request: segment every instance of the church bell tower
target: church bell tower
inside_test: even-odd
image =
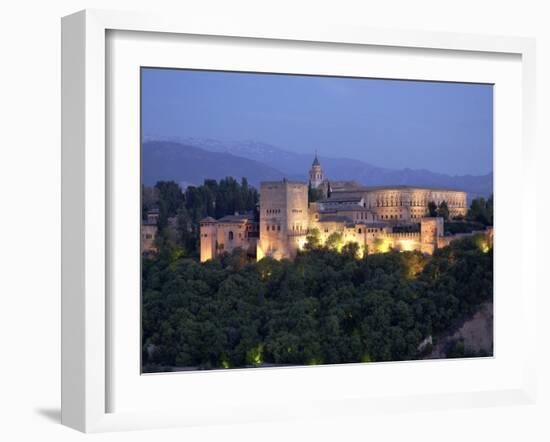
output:
[[[309,181],[311,188],[317,189],[322,183],[324,178],[322,169],[316,153],[312,166],[309,172]]]

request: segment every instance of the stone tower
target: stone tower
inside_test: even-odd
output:
[[[203,262],[215,258],[216,254],[216,241],[217,233],[216,220],[210,217],[208,217],[200,221],[200,261]]]
[[[433,254],[438,245],[438,239],[444,235],[444,223],[443,218],[439,217],[423,217],[421,220],[421,233],[420,237],[421,243],[421,253]]]
[[[315,189],[320,186],[324,179],[323,172],[316,153],[315,157],[311,168],[309,172],[309,182],[311,187]]]
[[[289,181],[285,180],[276,182],[262,182],[260,190],[260,215],[259,238],[257,249],[257,259],[261,260],[265,256],[270,256],[276,259],[289,258],[294,256],[296,252],[305,242],[309,220],[308,211],[308,191],[306,182]]]

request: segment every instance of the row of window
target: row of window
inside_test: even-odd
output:
[[[234,238],[234,233],[231,231],[229,231],[228,234],[228,238],[231,242]],[[206,233],[204,234],[202,234],[201,237],[206,238],[208,237],[208,234]],[[242,240],[242,234],[240,233],[238,235],[240,240],[241,238]]]
[[[281,231],[281,226],[279,225],[272,225],[266,224],[266,231]],[[302,232],[306,230],[307,229],[304,229],[302,225],[297,224],[291,226],[291,230],[295,232]]]
[[[276,214],[280,214],[281,213],[281,209],[266,209],[266,215]],[[292,213],[296,213],[299,214],[303,213],[303,210],[301,209],[292,209]]]
[[[408,202],[401,200],[395,200],[389,199],[391,200],[376,200],[376,207],[390,207],[403,206],[420,207],[424,207],[428,205],[428,200],[416,200]],[[446,203],[451,207],[458,208],[462,208],[466,207],[464,202],[450,201]]]
[[[401,213],[398,218],[398,215],[380,215],[379,218],[382,219],[402,219],[403,217]]]
[[[374,228],[368,228],[364,230],[366,231],[364,232],[369,233],[373,233],[377,232],[382,229]],[[357,234],[361,234],[363,233],[363,229],[362,228],[358,228]],[[328,233],[330,229],[326,228],[324,230],[325,233]]]

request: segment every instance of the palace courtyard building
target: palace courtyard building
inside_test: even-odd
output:
[[[463,235],[444,236],[444,218],[430,215],[430,205],[438,207],[446,203],[449,219],[459,219],[465,217],[467,212],[467,193],[457,190],[398,185],[394,186],[366,187],[352,181],[331,181],[325,177],[317,154],[309,172],[309,182],[286,180],[261,182],[260,187],[259,218],[251,214],[239,214],[229,215],[217,220],[209,217],[200,222],[200,260],[205,261],[240,247],[258,260],[268,256],[277,259],[293,258],[305,246],[308,235],[315,234],[322,245],[328,242],[337,243],[339,247],[352,242],[358,243],[360,254],[383,252],[391,249],[404,250],[417,250],[428,254]],[[313,189],[320,198],[315,201],[308,201]]]

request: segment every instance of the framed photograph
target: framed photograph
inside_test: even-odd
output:
[[[376,411],[454,408],[532,402],[536,393],[534,354],[536,280],[528,260],[537,244],[528,239],[536,192],[531,168],[534,154],[534,40],[520,38],[328,27],[255,26],[249,23],[215,23],[103,11],[85,11],[63,18],[62,305],[62,423],[85,432],[367,414]]]

